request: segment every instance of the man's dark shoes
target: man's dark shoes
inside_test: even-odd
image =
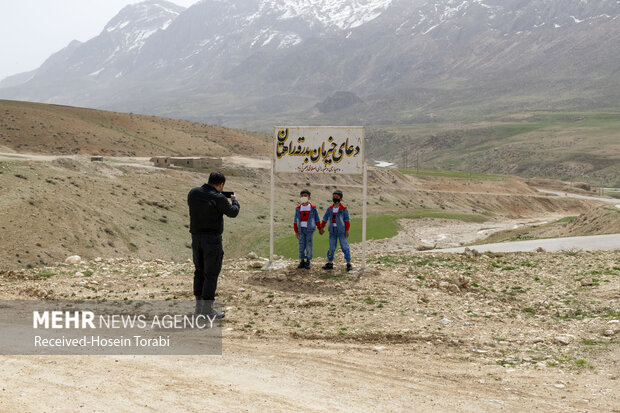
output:
[[[332,270],[333,268],[333,263],[329,262],[325,264],[322,268],[322,269],[327,270]]]
[[[304,268],[306,269],[310,269],[310,260],[307,260],[305,263],[305,264]]]
[[[223,319],[225,316],[225,312],[221,312],[214,309],[212,309],[210,313],[206,315],[209,319],[213,319],[215,316],[215,319]]]
[[[202,307],[201,312],[196,314],[202,315],[211,319],[221,319],[225,317],[225,313],[216,310],[213,306],[213,300],[201,300]],[[198,307],[198,300],[197,302],[197,309]]]
[[[346,270],[347,272],[352,270],[353,268],[351,263],[347,263],[346,266]]]
[[[299,264],[297,268],[299,269],[303,269],[306,268],[305,260],[302,259]]]

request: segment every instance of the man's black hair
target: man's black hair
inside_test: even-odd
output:
[[[225,183],[226,181],[224,174],[219,171],[213,171],[215,172],[211,172],[208,180],[208,184],[214,186],[216,186]]]
[[[343,192],[340,190],[334,190],[333,193],[333,195],[339,195],[339,196],[342,201],[343,197]]]
[[[303,189],[300,191],[300,195],[307,194],[309,197],[311,194],[311,192],[307,189]]]

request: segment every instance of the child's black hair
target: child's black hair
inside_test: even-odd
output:
[[[307,194],[309,197],[311,194],[311,192],[307,189],[303,189],[300,191],[300,195]]]

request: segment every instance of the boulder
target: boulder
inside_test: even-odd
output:
[[[463,252],[464,255],[471,257],[476,257],[480,256],[480,253],[475,249],[471,249],[467,247],[466,247]]]
[[[463,275],[457,275],[452,281],[452,283],[459,287],[459,289],[467,289],[469,286],[471,280],[467,277]]]
[[[557,344],[566,345],[570,344],[571,340],[570,337],[563,335],[565,336],[559,336],[555,337],[555,341]]]
[[[81,263],[82,261],[81,257],[77,255],[66,257],[65,264],[73,265],[77,265]]]

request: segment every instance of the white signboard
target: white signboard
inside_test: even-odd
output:
[[[275,172],[299,173],[312,174],[320,173],[331,174],[362,174],[364,157],[364,127],[300,127],[275,127]]]

